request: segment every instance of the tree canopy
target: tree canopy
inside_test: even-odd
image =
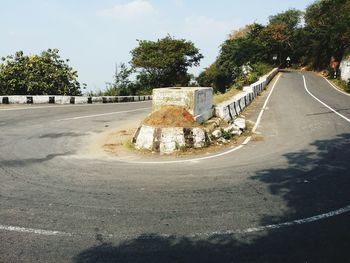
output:
[[[190,82],[190,77],[187,72],[188,68],[194,66],[198,66],[200,61],[203,57],[203,55],[199,53],[199,49],[195,47],[192,42],[181,39],[175,39],[169,36],[156,41],[140,40],[139,42],[139,46],[131,51],[132,58],[131,65],[135,68],[140,70],[139,80],[150,87],[154,88],[179,85],[186,85]]]
[[[323,0],[321,1],[317,1],[308,7],[305,14],[305,21],[306,25],[305,29],[310,39],[309,46],[308,55],[313,66],[318,69],[326,68],[333,56],[336,61],[340,61],[344,55],[346,51],[349,51],[350,45],[350,0]]]
[[[308,66],[315,69],[328,69],[331,61],[340,62],[343,57],[350,52],[350,0],[317,0],[306,9],[305,13],[295,9],[291,9],[269,17],[269,21],[267,25],[254,24],[248,25],[240,30],[231,32],[228,39],[221,46],[220,52],[215,62],[209,67],[204,70],[196,80],[200,83],[212,83],[217,91],[224,91],[242,79],[246,83],[249,78],[249,74],[245,74],[242,70],[246,64],[251,64],[253,68],[268,69],[264,64],[282,67],[286,66],[286,58],[290,56],[292,64],[302,66]],[[218,79],[225,80],[220,82],[215,81]]]
[[[77,80],[77,72],[67,64],[69,60],[64,60],[60,58],[58,49],[49,49],[38,55],[26,55],[21,51],[16,52],[14,55],[10,55],[2,58],[3,63],[0,66],[0,94],[7,95],[43,95],[47,94],[60,95],[81,95],[80,84]]]

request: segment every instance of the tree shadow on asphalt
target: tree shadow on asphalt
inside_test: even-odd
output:
[[[62,132],[64,133],[50,133],[41,135],[36,138],[45,139],[45,138],[52,139],[56,139],[64,137],[79,137],[87,135],[86,133],[67,132]]]
[[[23,167],[32,165],[37,164],[41,164],[49,161],[54,159],[54,158],[71,155],[72,153],[73,155],[74,151],[69,151],[69,152],[53,154],[49,154],[41,158],[29,158],[25,159],[5,160],[0,160],[0,167]]]
[[[142,235],[136,238],[117,244],[107,243],[100,240],[101,244],[83,251],[73,259],[76,263],[109,262],[226,262],[343,262],[349,262],[350,226],[350,214],[345,214],[311,223],[295,226],[267,230],[256,233],[222,235],[218,234],[209,237],[161,236],[156,234]],[[260,225],[274,224],[317,215],[346,206],[350,204],[350,134],[342,134],[336,138],[328,140],[318,140],[312,143],[314,150],[288,153],[285,156],[288,161],[288,167],[268,169],[256,172],[250,179],[268,185],[270,193],[283,198],[289,210],[282,216],[268,216],[260,219]]]

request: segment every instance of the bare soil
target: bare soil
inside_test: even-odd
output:
[[[171,106],[167,106],[149,115],[143,122],[144,125],[149,125],[149,126],[165,128],[166,127],[180,127],[189,128],[198,127],[199,125],[194,119],[192,115],[183,107]]]

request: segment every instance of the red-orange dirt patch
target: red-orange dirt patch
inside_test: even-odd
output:
[[[185,128],[198,127],[199,125],[194,119],[192,115],[185,109],[183,107],[171,106],[166,106],[148,116],[143,122],[144,125],[147,125],[155,127],[183,127]]]

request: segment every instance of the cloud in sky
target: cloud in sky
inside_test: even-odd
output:
[[[156,8],[149,2],[145,0],[136,0],[123,4],[118,4],[108,9],[101,10],[98,15],[104,16],[111,17],[123,20],[135,20],[140,19],[157,14],[158,12]]]
[[[229,32],[232,28],[229,24],[223,21],[216,20],[212,18],[205,16],[195,16],[191,17],[187,17],[185,20],[185,32],[196,36],[208,36],[224,34],[228,34]]]
[[[176,6],[179,7],[183,7],[184,5],[184,0],[174,0],[170,1]]]

